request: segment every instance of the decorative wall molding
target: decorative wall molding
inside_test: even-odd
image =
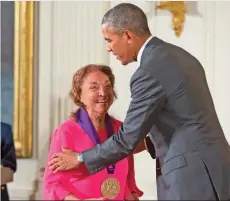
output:
[[[172,17],[172,27],[174,30],[176,36],[179,37],[181,36],[183,29],[183,24],[184,24],[187,12],[187,10],[186,5],[184,1],[160,1],[159,6],[158,4],[155,8],[156,10],[160,9],[169,11],[171,13]]]

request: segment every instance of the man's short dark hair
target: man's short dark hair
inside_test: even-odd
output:
[[[129,3],[122,3],[117,5],[108,11],[104,16],[102,20],[102,25],[106,25],[111,28],[115,29],[116,33],[121,33],[125,30],[127,30],[131,31],[137,35],[140,36],[151,34],[148,25],[147,18],[145,14],[139,7]]]

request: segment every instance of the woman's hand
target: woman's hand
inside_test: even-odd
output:
[[[49,169],[54,173],[58,172],[59,171],[63,171],[70,170],[76,168],[80,165],[80,163],[77,158],[78,154],[78,153],[73,152],[73,151],[62,148],[62,152],[56,153],[54,154],[48,164],[49,165]]]

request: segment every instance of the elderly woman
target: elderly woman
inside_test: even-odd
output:
[[[116,95],[114,89],[114,83],[115,79],[111,70],[108,66],[100,65],[87,65],[77,71],[73,77],[72,88],[70,94],[75,104],[81,108],[72,114],[72,118],[68,119],[59,126],[52,135],[48,160],[49,161],[52,155],[65,149],[66,149],[76,152],[81,152],[90,148],[104,141],[119,129],[121,122],[113,118],[107,113]],[[91,176],[84,165],[79,168],[67,171],[61,171],[54,174],[48,167],[46,167],[43,179],[43,200],[87,200],[91,199],[130,200],[137,200],[143,193],[136,186],[134,171],[134,162],[133,155],[111,166]]]

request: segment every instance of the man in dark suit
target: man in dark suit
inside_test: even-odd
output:
[[[118,133],[114,135],[105,142],[79,154],[67,152],[57,153],[50,162],[50,167],[55,171],[72,169],[77,167],[80,163],[84,163],[90,173],[95,173],[106,167],[115,163],[131,154],[140,142],[145,138],[148,133],[155,147],[157,163],[157,177],[158,199],[185,200],[230,200],[230,148],[217,117],[213,102],[207,83],[204,70],[199,61],[193,56],[180,47],[167,43],[156,37],[151,36],[145,15],[141,9],[131,4],[122,3],[109,10],[104,16],[102,22],[102,31],[107,44],[107,50],[113,53],[124,65],[137,60],[140,66],[132,76],[130,84],[132,99],[125,120]]]
[[[9,199],[9,197],[7,187],[7,183],[12,181],[13,179],[13,174],[16,170],[16,154],[15,149],[12,132],[11,127],[10,125],[5,123],[1,122],[1,200],[4,201],[8,201]]]

